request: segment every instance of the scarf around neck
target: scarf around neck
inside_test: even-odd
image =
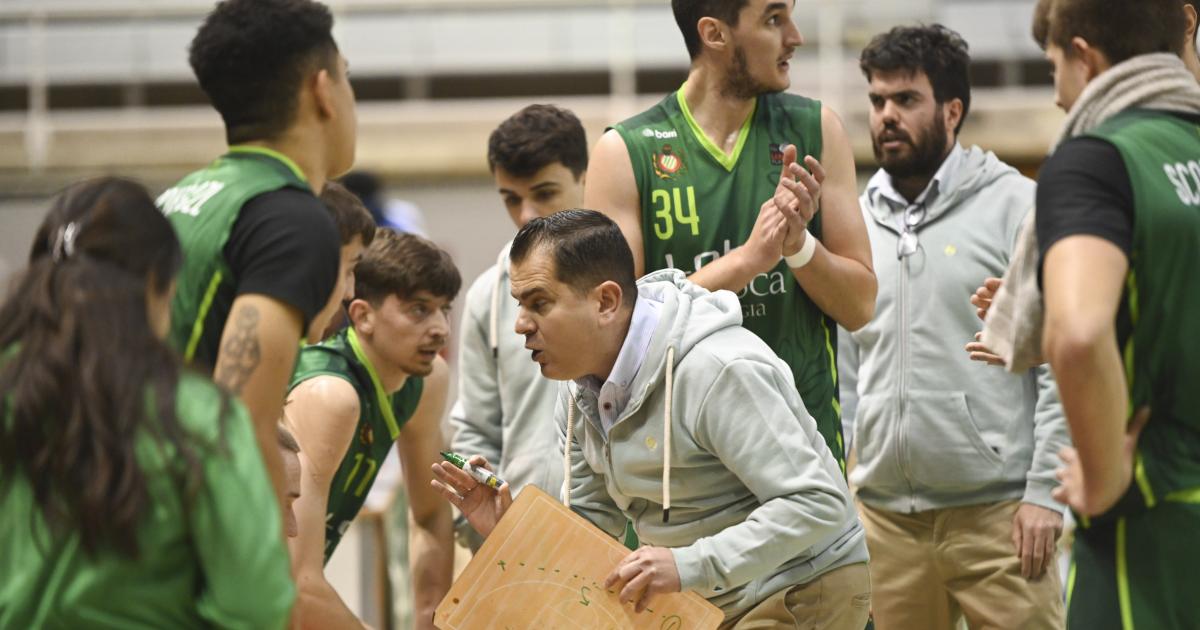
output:
[[[1166,53],[1155,53],[1134,57],[1113,66],[1090,81],[1070,109],[1050,152],[1067,140],[1090,132],[1118,113],[1133,108],[1163,110],[1186,113],[1200,113],[1200,86],[1177,55]],[[982,341],[993,353],[1001,357],[1010,372],[1021,373],[1045,362],[1042,356],[1043,302],[1038,282],[1039,250],[1036,235],[1035,207],[1023,222],[1001,287],[995,296],[985,322]]]

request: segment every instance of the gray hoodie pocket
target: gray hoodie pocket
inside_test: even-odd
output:
[[[904,423],[903,456],[913,482],[924,488],[941,491],[969,491],[998,482],[1002,478],[1003,458],[985,442],[971,414],[964,392],[909,390]]]
[[[878,394],[867,394],[859,398],[854,427],[853,447],[857,454],[857,463],[850,476],[851,481],[855,486],[870,487],[885,494],[907,491],[907,485],[897,464],[894,424],[897,405],[894,396]]]

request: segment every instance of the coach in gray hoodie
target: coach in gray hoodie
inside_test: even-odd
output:
[[[519,232],[510,251],[512,293],[522,308],[515,325],[545,376],[562,381],[556,418],[564,439],[565,503],[616,538],[630,519],[643,545],[615,566],[606,585],[642,609],[653,594],[686,590],[697,592],[725,610],[727,627],[757,623],[772,627],[811,627],[861,630],[867,619],[870,591],[864,535],[839,468],[793,385],[790,370],[758,337],[742,328],[739,301],[730,291],[710,292],[687,281],[682,272],[665,269],[634,283],[632,253],[613,221],[594,211],[572,210],[532,221]],[[506,487],[500,497],[452,466],[434,466],[443,494],[463,511],[477,531],[486,536],[507,506]]]
[[[950,630],[965,613],[970,627],[1062,628],[1061,584],[1052,559],[1064,509],[1051,498],[1058,451],[1069,439],[1056,387],[1045,365],[1017,376],[970,360],[963,347],[982,326],[966,297],[985,279],[1003,273],[1021,221],[1032,208],[1035,184],[988,152],[960,147],[955,137],[970,104],[966,44],[953,31],[937,26],[899,27],[872,40],[860,62],[869,82],[871,134],[880,168],[860,199],[872,246],[879,289],[874,320],[843,340],[840,355],[844,417],[858,461],[851,473],[871,551],[877,629]]]

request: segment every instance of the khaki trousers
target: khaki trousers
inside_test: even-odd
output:
[[[722,624],[722,630],[798,629],[809,630],[863,630],[868,618],[871,596],[870,576],[866,563],[857,563],[832,570],[804,584],[778,591],[741,615]]]
[[[1006,501],[994,503],[905,514],[873,509],[859,502],[859,510],[867,535],[873,591],[873,615],[877,630],[953,630],[964,614],[970,629],[1023,630],[1060,629],[1065,627],[1061,582],[1056,563],[1052,558],[1043,577],[1030,581],[1020,575],[1020,561],[1012,541],[1012,521],[1020,502]]]

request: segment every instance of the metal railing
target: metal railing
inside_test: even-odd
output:
[[[614,112],[631,112],[637,99],[637,72],[644,68],[685,68],[687,61],[666,0],[328,0],[337,18],[337,36],[358,74],[383,73],[416,84],[432,75],[444,76],[473,70],[502,72],[597,71],[608,75],[607,108]],[[0,0],[0,82],[23,87],[26,97],[22,136],[28,170],[36,173],[46,168],[56,113],[50,110],[51,87],[86,82],[136,86],[154,81],[191,82],[191,75],[183,55],[191,30],[213,6],[213,0]],[[979,32],[971,17],[977,13],[1000,38],[1028,40],[1020,16],[1034,0],[969,0],[965,3],[934,0],[799,0],[794,16],[809,42],[793,64],[793,84],[802,92],[816,95],[838,111],[862,99],[847,99],[862,81],[852,62],[869,35],[899,22],[930,21],[947,17]],[[515,33],[505,50],[471,50],[471,40],[451,43],[416,41],[406,48],[365,41],[387,36],[376,25],[417,21],[409,30],[425,37],[439,25],[452,32],[455,28],[483,29],[505,15],[509,24],[535,20],[547,32],[562,27],[573,35],[550,40],[552,34],[527,32]],[[70,48],[71,34],[60,29],[75,29],[93,37],[129,38],[127,58],[106,65],[81,51],[82,61],[60,61]],[[1018,60],[1037,54],[1005,40],[982,47]],[[495,46],[499,37],[480,38]],[[3,70],[6,53],[10,70]]]

